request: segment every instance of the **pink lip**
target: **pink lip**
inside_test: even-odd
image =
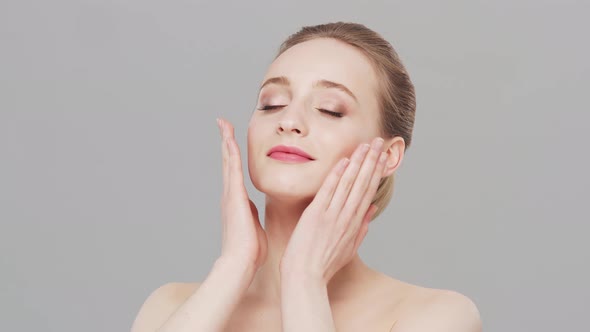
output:
[[[279,145],[270,149],[266,155],[274,159],[285,161],[298,162],[306,162],[314,160],[311,156],[304,151],[296,147],[292,146]]]

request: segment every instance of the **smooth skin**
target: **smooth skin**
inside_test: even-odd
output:
[[[381,138],[378,124],[379,112],[375,95],[376,77],[369,62],[361,52],[346,44],[330,39],[317,39],[299,44],[286,51],[271,64],[263,82],[274,81],[261,88],[257,108],[251,119],[248,134],[248,164],[251,178],[255,187],[266,194],[265,227],[261,226],[257,210],[246,191],[240,153],[231,123],[221,118],[218,123],[222,139],[223,171],[222,218],[223,231],[222,252],[203,283],[169,283],[155,290],[144,303],[133,324],[132,331],[388,331],[394,332],[445,331],[468,332],[482,331],[478,310],[470,299],[453,291],[430,289],[408,284],[374,270],[363,263],[357,251],[367,233],[375,208],[371,203],[381,178],[392,174],[399,166],[403,158],[404,147],[402,138]],[[315,160],[302,164],[285,163],[266,156],[268,149],[276,144],[297,145],[313,156]],[[354,97],[331,85],[315,84],[322,79],[340,83],[347,87]]]

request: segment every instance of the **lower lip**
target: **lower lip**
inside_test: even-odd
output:
[[[311,159],[295,154],[283,152],[274,152],[269,155],[269,157],[278,160],[284,161],[301,163],[302,162],[307,162],[311,161]]]

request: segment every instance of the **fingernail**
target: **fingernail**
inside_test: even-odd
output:
[[[386,152],[381,152],[379,159],[379,163],[383,163],[386,160],[387,156]]]
[[[374,140],[372,144],[372,148],[377,151],[379,151],[383,145],[384,140],[382,138],[378,137],[378,138]]]

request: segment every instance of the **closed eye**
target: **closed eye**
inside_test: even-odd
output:
[[[322,109],[318,108],[318,110],[329,115],[336,117],[343,117],[343,113],[335,112],[324,109]]]
[[[285,105],[265,105],[259,108],[258,109],[258,110],[265,111],[273,110],[287,106]],[[330,111],[325,109],[317,108],[319,111],[334,117],[343,117],[343,113]]]
[[[278,109],[279,108],[287,106],[285,105],[265,105],[257,109],[260,110],[264,110],[262,111]]]

